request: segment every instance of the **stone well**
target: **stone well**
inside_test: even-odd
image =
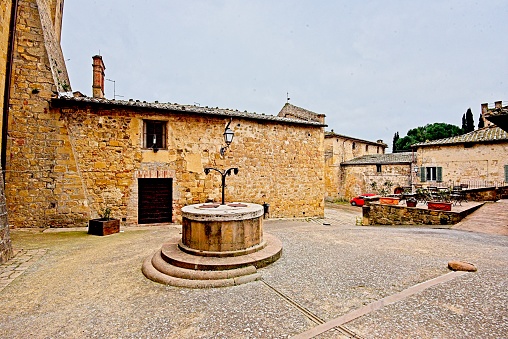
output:
[[[256,270],[275,261],[282,255],[282,243],[272,235],[263,232],[263,206],[257,204],[243,203],[232,203],[227,205],[211,204],[200,204],[190,205],[182,208],[182,237],[172,239],[143,264],[143,272],[149,279],[162,283],[177,286],[198,288],[203,287],[210,287],[231,286],[259,279],[260,275]]]

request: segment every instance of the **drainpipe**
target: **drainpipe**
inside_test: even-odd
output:
[[[15,37],[16,22],[17,18],[18,0],[13,0],[11,10],[11,16],[9,28],[9,40],[7,54],[5,86],[4,91],[4,98],[2,118],[1,154],[0,152],[1,162],[1,167],[2,173],[5,173],[6,167],[6,160],[7,140],[10,97],[11,80],[12,74]]]

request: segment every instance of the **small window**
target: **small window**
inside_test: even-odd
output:
[[[365,147],[365,151],[368,152],[369,146],[370,145],[366,145]]]
[[[167,123],[166,121],[162,121],[144,120],[144,135],[143,146],[144,148],[161,149],[167,149],[166,138],[166,132],[167,126],[166,128]]]
[[[379,155],[379,145],[377,148],[377,152]]]
[[[376,164],[376,171],[377,173],[381,173],[382,172],[382,168],[381,164]]]
[[[355,149],[356,148],[356,144],[354,141],[352,144],[352,149]]]

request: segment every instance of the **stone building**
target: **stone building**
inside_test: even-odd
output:
[[[3,18],[0,22],[0,106],[2,114],[0,117],[0,125],[3,131],[5,125],[4,120],[9,110],[9,101],[8,103],[10,84],[10,75],[12,71],[11,57],[13,52],[14,43],[13,45],[15,21],[14,19],[17,6],[13,1],[2,1],[0,4],[0,18]],[[0,176],[0,263],[7,261],[12,255],[12,246],[10,238],[7,212],[6,208],[4,190],[4,178],[3,174],[5,159],[4,147],[5,141],[3,137],[0,141],[0,147],[2,151],[0,157],[0,161],[2,165],[2,172]]]
[[[325,175],[326,199],[349,198],[355,195],[356,190],[346,189],[347,184],[343,181],[345,178],[342,169],[341,164],[355,158],[367,155],[383,155],[387,146],[381,139],[376,142],[373,142],[343,135],[338,134],[333,131],[326,132],[324,141],[325,155]],[[359,193],[365,193],[363,191]]]
[[[391,191],[398,187],[409,187],[416,181],[416,176],[412,170],[412,165],[416,159],[416,154],[409,152],[400,152],[402,153],[379,154],[365,155],[340,163],[340,180],[341,184],[339,194],[342,197],[350,198],[365,193],[379,193],[372,191],[371,183],[376,183],[377,188],[383,187],[384,183],[388,182],[392,183]]]
[[[18,0],[12,69],[10,89],[8,119],[4,135],[6,142],[2,145],[5,179],[5,189],[10,222],[15,227],[51,227],[84,226],[89,219],[97,216],[107,207],[111,208],[113,217],[121,218],[125,224],[132,225],[162,222],[179,221],[181,207],[187,204],[220,199],[220,177],[214,174],[204,175],[204,167],[228,168],[237,166],[240,172],[227,178],[226,199],[270,204],[270,215],[274,217],[300,217],[324,216],[324,167],[323,163],[324,115],[310,114],[306,118],[275,116],[212,108],[167,103],[111,100],[104,98],[104,63],[100,55],[93,58],[93,97],[85,97],[78,92],[72,93],[60,45],[60,37],[63,0]],[[223,158],[220,154],[224,126],[230,122],[236,137]]]
[[[477,186],[502,184],[508,181],[508,133],[492,123],[491,125],[463,135],[416,144],[412,145],[417,155],[417,164],[419,169],[418,178],[420,183],[449,186],[455,183],[470,183]]]
[[[485,126],[488,126],[488,124],[494,124],[504,130],[508,132],[508,105],[503,106],[503,101],[496,101],[493,108],[489,108],[489,104],[484,102],[481,106],[482,116],[484,120]]]

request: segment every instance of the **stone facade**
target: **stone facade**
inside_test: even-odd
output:
[[[349,199],[355,196],[366,193],[379,193],[372,190],[371,183],[375,182],[378,188],[383,187],[384,183],[388,181],[393,184],[390,194],[392,194],[394,189],[398,187],[406,187],[411,186],[412,182],[411,174],[411,163],[405,164],[379,164],[381,167],[381,172],[377,172],[378,165],[373,164],[351,165],[343,165],[341,168],[341,182],[343,183],[340,188],[340,196]]]
[[[458,182],[484,182],[488,185],[501,184],[507,180],[508,155],[508,133],[493,125],[461,136],[414,145],[417,150],[417,163],[420,170],[418,177],[418,181],[423,184],[430,185],[450,186]],[[440,177],[430,177],[431,181],[423,172],[428,168],[440,168]]]
[[[228,120],[225,116],[205,116],[189,113],[192,108],[185,108],[186,112],[170,110],[160,111],[154,105],[139,109],[104,100],[102,104],[78,101],[74,99],[54,99],[52,112],[63,124],[62,129],[68,133],[62,139],[56,154],[65,155],[67,160],[56,165],[52,170],[62,175],[55,183],[54,190],[59,196],[67,195],[68,200],[59,199],[55,207],[61,223],[55,219],[52,226],[60,226],[85,220],[90,215],[94,217],[107,206],[112,208],[112,216],[123,218],[130,226],[138,223],[138,178],[173,178],[173,215],[175,221],[180,221],[180,211],[182,206],[214,200],[220,202],[220,176],[213,172],[206,176],[204,172],[205,167],[229,168],[238,167],[240,172],[227,178],[226,201],[241,201],[270,204],[270,216],[275,217],[299,217],[324,216],[323,194],[324,190],[323,151],[323,129],[322,125],[295,124],[288,120],[273,121],[259,120],[239,116],[233,118],[232,126],[236,136],[223,159],[219,153],[224,127]],[[146,120],[163,121],[167,123],[167,149],[161,149],[156,152],[143,146],[143,125]]]
[[[0,22],[0,110],[0,131],[3,126],[3,115],[4,109],[8,109],[8,101],[6,99],[5,94],[7,79],[7,62],[10,39],[10,26],[12,6],[12,1],[2,1],[0,4],[0,16],[2,19]],[[12,246],[10,238],[7,211],[4,192],[4,182],[3,173],[0,173],[0,257],[0,263],[7,261],[12,255]],[[0,148],[1,146],[1,138],[0,140]]]
[[[70,154],[59,151],[66,141],[61,137],[63,122],[49,108],[49,101],[55,92],[71,90],[61,50],[58,41],[61,32],[54,30],[56,26],[52,23],[51,7],[61,11],[61,7],[52,6],[54,1],[34,0],[19,0],[18,6],[11,92],[9,101],[10,105],[6,151],[5,188],[8,209],[14,226],[42,226],[39,222],[43,220],[50,222],[58,212],[59,201],[69,197],[55,192],[55,183],[63,176],[53,168],[71,161]],[[74,184],[81,185],[78,179]]]
[[[347,179],[341,169],[341,163],[348,161],[352,159],[366,155],[384,154],[387,146],[380,140],[373,142],[350,137],[335,133],[333,131],[325,133],[325,139],[324,143],[325,151],[325,177],[326,199],[335,199],[341,197],[349,197],[351,190],[344,187],[348,185],[344,180]],[[363,191],[357,194],[364,193]]]

